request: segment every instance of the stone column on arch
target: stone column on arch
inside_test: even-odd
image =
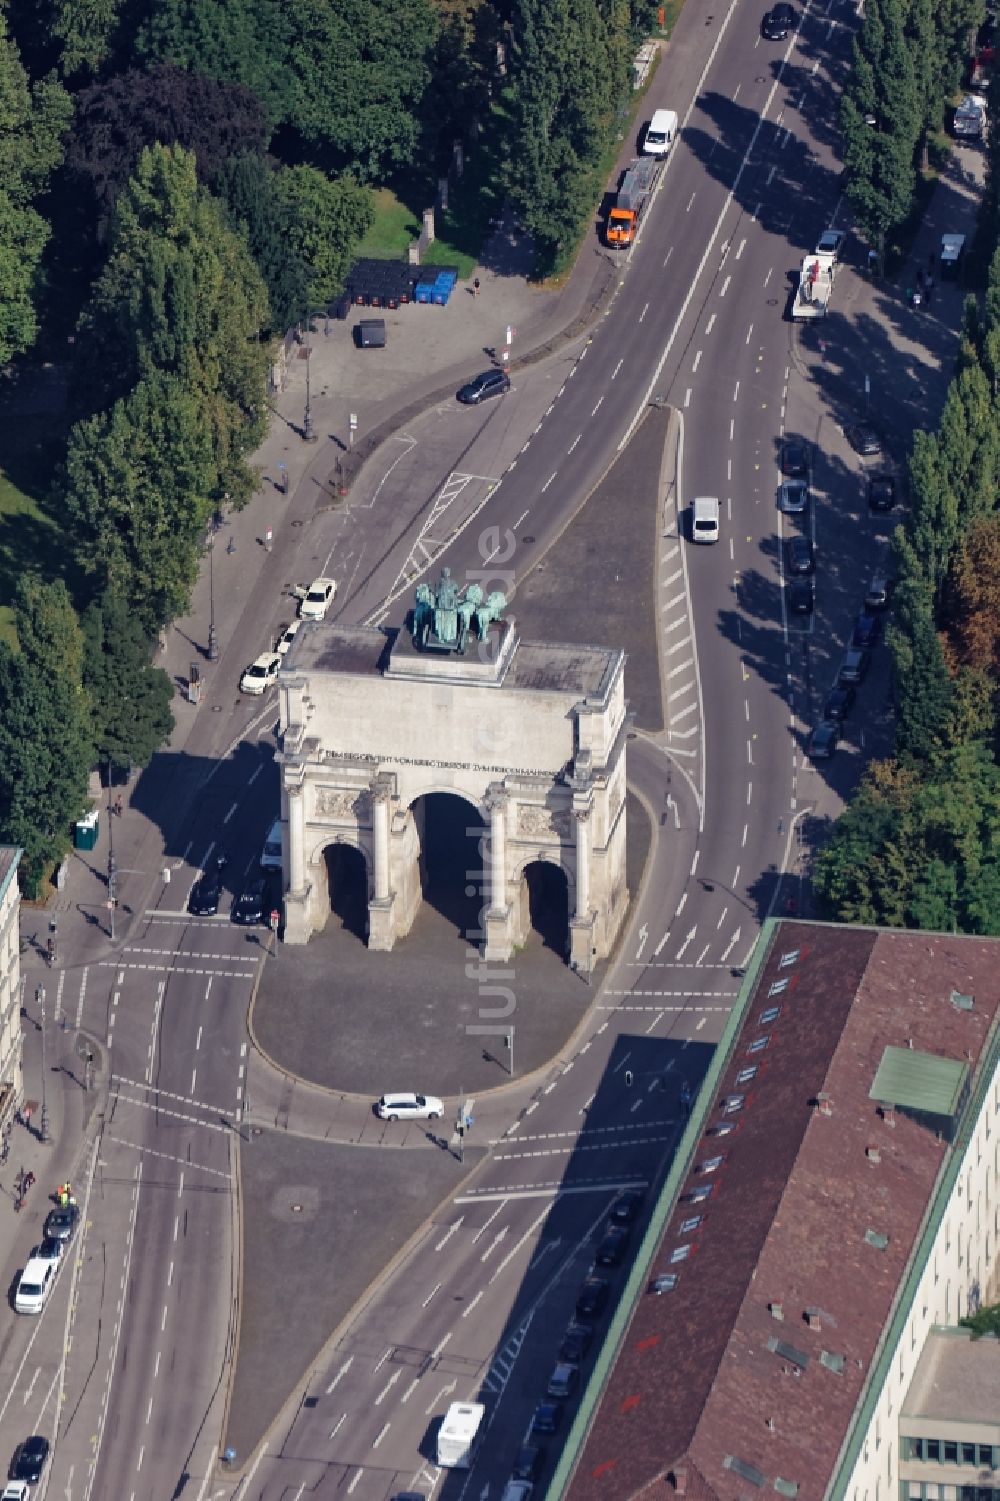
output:
[[[508,899],[508,888],[506,824],[511,797],[501,781],[489,785],[484,803],[490,818],[490,834],[489,903],[485,916],[485,941],[484,958],[490,962],[503,962],[509,958],[513,950],[513,940],[511,923],[512,909]]]
[[[590,790],[574,794],[573,809],[575,836],[576,898],[575,911],[569,925],[571,967],[583,973],[590,973],[594,966],[596,955],[595,947],[596,915],[591,905],[591,848],[593,832],[593,799]]]
[[[306,890],[305,851],[305,801],[303,783],[287,783],[289,840],[288,845],[288,892],[294,896],[299,896]]]
[[[369,905],[369,947],[374,950],[385,951],[392,949],[396,940],[395,898],[392,886],[390,833],[391,803],[394,787],[393,777],[387,773],[377,773],[370,785],[374,872],[374,895]]]

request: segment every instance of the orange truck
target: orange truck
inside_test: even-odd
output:
[[[605,227],[605,241],[612,248],[623,248],[633,245],[642,214],[651,198],[662,163],[662,157],[644,156],[633,160],[623,174],[614,204],[609,211]]]

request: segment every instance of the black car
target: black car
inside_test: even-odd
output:
[[[802,577],[794,577],[789,579],[786,586],[786,591],[789,610],[794,614],[807,615],[813,613],[815,601],[815,590],[814,579],[809,575]]]
[[[579,1365],[586,1354],[592,1341],[594,1332],[592,1325],[574,1320],[568,1325],[558,1352],[559,1360]]]
[[[586,1279],[581,1288],[576,1303],[576,1313],[579,1318],[585,1320],[600,1315],[607,1303],[610,1291],[610,1284],[603,1278],[592,1276]]]
[[[48,1457],[50,1448],[49,1441],[42,1435],[33,1435],[25,1440],[17,1449],[13,1466],[10,1475],[10,1479],[23,1481],[33,1484],[40,1480]]]
[[[612,1206],[610,1213],[610,1219],[617,1224],[631,1224],[637,1217],[644,1201],[644,1191],[638,1188],[626,1190],[619,1195]]]
[[[43,1233],[46,1239],[56,1240],[64,1243],[70,1240],[76,1231],[79,1217],[79,1209],[74,1203],[66,1206],[53,1209],[46,1217],[43,1228]]]
[[[889,512],[894,508],[896,500],[896,482],[893,476],[886,474],[878,474],[870,477],[867,483],[867,499],[869,507],[872,511]]]
[[[477,404],[485,399],[505,393],[510,387],[509,377],[504,370],[494,369],[481,373],[456,392],[458,402],[465,404]]]
[[[205,872],[193,887],[188,903],[189,914],[197,916],[213,916],[217,914],[222,893],[222,874],[220,869],[212,868]]]
[[[623,1259],[630,1237],[629,1227],[620,1225],[610,1225],[606,1230],[598,1247],[595,1259],[598,1265],[608,1267],[617,1266]]]
[[[546,1451],[542,1446],[525,1442],[518,1450],[511,1472],[511,1479],[536,1482],[544,1465]]]
[[[875,643],[879,635],[880,627],[880,620],[875,614],[863,613],[856,618],[852,639],[852,644],[855,648],[864,649],[871,648]]]
[[[532,1422],[532,1433],[549,1435],[556,1433],[561,1423],[563,1414],[563,1404],[557,1400],[542,1400],[536,1407]]]
[[[813,729],[809,742],[809,757],[814,760],[831,758],[835,752],[839,740],[840,730],[839,725],[831,721],[822,721]]]
[[[234,923],[241,925],[257,925],[267,920],[271,909],[271,890],[270,883],[266,877],[257,877],[246,885],[232,904],[231,919]]]
[[[761,26],[761,35],[768,40],[784,40],[795,25],[795,12],[790,4],[781,3],[766,12],[762,19]]]
[[[823,720],[839,723],[843,723],[849,715],[855,700],[855,688],[848,686],[839,686],[830,691],[824,704],[823,715]]]
[[[809,455],[806,446],[800,441],[792,439],[783,439],[780,454],[780,467],[782,475],[788,478],[809,479]]]
[[[849,648],[845,653],[838,674],[838,682],[841,686],[859,684],[865,679],[870,663],[870,652],[864,648]]]
[[[866,457],[880,456],[883,451],[881,438],[874,428],[866,423],[852,425],[845,429],[846,436],[852,448],[859,454]]]
[[[789,572],[796,575],[804,575],[814,572],[815,560],[813,544],[809,538],[800,534],[794,534],[787,541],[787,560]]]

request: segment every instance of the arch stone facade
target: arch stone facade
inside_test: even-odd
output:
[[[496,622],[466,655],[419,651],[406,633],[328,623],[306,624],[298,634],[280,673],[280,748],[286,943],[303,943],[326,922],[330,908],[325,878],[318,868],[327,844],[343,841],[362,850],[368,878],[369,947],[389,950],[410,928],[420,904],[421,796],[444,792],[464,798],[485,822],[481,868],[461,873],[482,892],[481,942],[486,960],[505,961],[526,937],[527,903],[522,899],[523,869],[533,859],[556,863],[567,874],[571,964],[585,972],[610,951],[628,903],[625,870],[625,782],[627,729],[623,652],[597,647],[521,641],[513,621]]]

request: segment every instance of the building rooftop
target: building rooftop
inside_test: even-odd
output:
[[[992,1067],[1000,974],[1000,941],[798,923],[772,923],[762,938],[739,1010],[734,1012],[651,1223],[629,1285],[549,1493],[576,1501],[622,1501],[679,1495],[735,1501],[765,1490],[820,1501],[831,1482],[949,1147],[947,1137],[925,1113],[929,1091],[936,1111],[969,1099],[957,1079],[982,1083],[986,1042]],[[924,1076],[916,1111],[889,1108],[896,1090],[914,1087],[914,1075]],[[913,1055],[881,1076],[889,1101],[872,1097],[889,1046]],[[658,1297],[646,1291],[652,1276],[675,1274],[674,1288]]]
[[[931,1331],[926,1340],[911,1384],[901,1408],[901,1421],[905,1427],[906,1418],[988,1424],[994,1428],[1000,1421],[1000,1339],[990,1336],[975,1338],[968,1329],[940,1329]]]
[[[0,845],[0,900],[7,894],[8,887],[14,876],[22,853],[21,849],[17,847]]]
[[[289,674],[318,671],[346,675],[419,676],[422,680],[478,683],[507,690],[562,693],[572,698],[604,698],[625,658],[620,650],[589,645],[531,642],[519,639],[511,621],[493,627],[489,637],[496,649],[481,651],[479,642],[471,643],[464,655],[418,651],[408,632],[361,626],[346,626],[330,622],[304,622],[286,656],[282,670]]]

